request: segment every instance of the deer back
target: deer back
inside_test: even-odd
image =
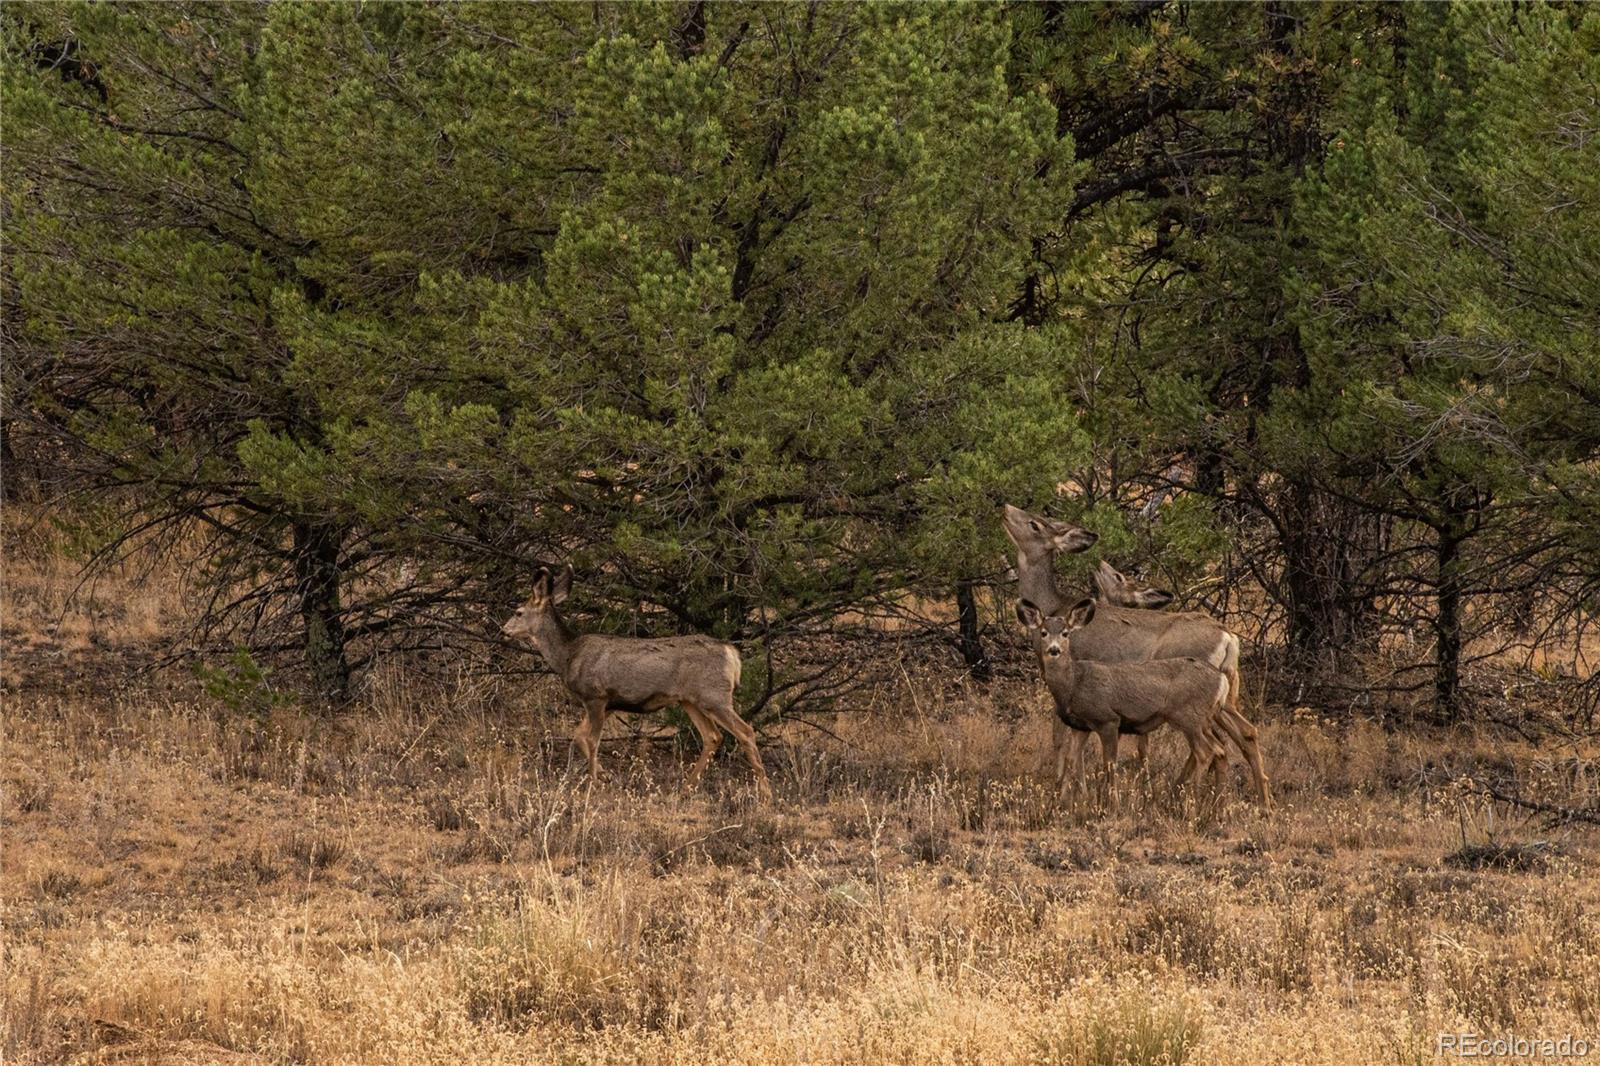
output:
[[[735,647],[708,637],[633,638],[591,634],[577,637],[565,677],[566,685],[581,699],[606,698],[614,707],[645,711],[686,702],[703,707],[732,707],[732,694],[739,681],[742,663]]]
[[[1072,634],[1072,652],[1075,658],[1095,662],[1137,662],[1145,660],[1193,657],[1212,667],[1222,667],[1232,654],[1236,657],[1237,639],[1215,620],[1194,612],[1170,613],[1106,605],[1100,606],[1090,623]]]
[[[1076,715],[1104,721],[1118,719],[1130,725],[1153,727],[1163,722],[1193,718],[1208,719],[1216,705],[1227,696],[1227,682],[1222,673],[1193,658],[1170,658],[1136,662],[1079,662],[1072,704]]]

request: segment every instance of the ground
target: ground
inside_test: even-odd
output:
[[[1158,743],[1153,786],[1131,780],[1109,809],[1088,796],[1061,803],[1045,777],[1051,733],[1043,688],[1022,673],[983,688],[922,661],[862,694],[824,732],[793,725],[763,739],[776,800],[758,804],[745,766],[724,752],[698,795],[679,788],[688,750],[617,727],[603,750],[608,776],[595,786],[565,765],[573,714],[549,679],[424,678],[381,666],[350,713],[333,720],[281,705],[255,716],[210,697],[184,671],[148,669],[154,640],[183,605],[169,592],[100,590],[87,608],[66,606],[62,572],[22,566],[8,572],[3,777],[4,1061],[191,1062],[1419,1063],[1436,1061],[1439,1033],[1589,1038],[1600,1056],[1600,893],[1594,836],[1489,805],[1462,776],[1514,774],[1530,795],[1593,802],[1597,762],[1593,741],[1519,738],[1485,727],[1427,731],[1255,705],[1280,807],[1264,813],[1235,776],[1220,802],[1187,806],[1166,794],[1184,748],[1175,737]]]

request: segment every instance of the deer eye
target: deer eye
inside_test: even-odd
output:
[[[1040,531],[1040,525],[1035,521],[1030,521],[1029,525],[1032,530],[1036,532]]]

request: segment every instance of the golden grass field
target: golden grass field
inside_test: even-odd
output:
[[[1593,804],[1599,753],[1593,741],[1530,743],[1479,730],[1404,732],[1277,707],[1255,708],[1281,808],[1264,816],[1237,779],[1220,803],[1189,811],[1165,794],[1183,745],[1158,737],[1157,788],[1129,787],[1113,808],[1055,800],[1048,775],[1049,698],[1026,674],[981,690],[921,664],[861,695],[828,735],[798,726],[763,741],[777,801],[758,806],[744,765],[724,753],[698,796],[680,792],[682,751],[613,725],[599,787],[566,770],[566,734],[576,718],[553,683],[471,677],[444,685],[380,668],[354,711],[330,721],[282,707],[259,725],[220,710],[185,673],[141,673],[152,643],[183,614],[180,582],[105,582],[69,604],[70,567],[49,558],[11,562],[6,573],[3,796],[4,1062],[1231,1063],[1432,1063],[1439,1032],[1595,1037],[1600,1030],[1600,892],[1594,835],[1494,810],[1446,772],[1516,771],[1531,796]],[[1463,845],[1516,844],[1501,864],[1464,863]]]

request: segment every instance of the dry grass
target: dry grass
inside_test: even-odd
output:
[[[84,666],[147,634],[165,604],[100,617],[82,643],[51,652],[48,633],[12,638],[57,580],[37,575],[7,586],[6,744],[2,767],[5,1062],[946,1062],[1091,1064],[1430,1061],[1436,1032],[1595,1033],[1600,1026],[1600,899],[1593,837],[1497,815],[1472,796],[1437,784],[1430,767],[1513,769],[1553,790],[1595,780],[1593,745],[1543,750],[1470,733],[1408,735],[1354,722],[1261,715],[1282,810],[1264,817],[1237,783],[1221,805],[1185,811],[1160,790],[1130,788],[1111,810],[1056,802],[1046,779],[1047,699],[1030,683],[978,691],[946,678],[910,676],[872,695],[870,712],[831,722],[839,740],[801,729],[766,742],[778,801],[757,806],[738,762],[719,758],[701,795],[681,794],[681,756],[641,738],[607,743],[608,780],[595,790],[565,769],[570,713],[552,685],[433,687],[403,675],[380,675],[356,712],[330,723],[281,707],[259,722],[229,718],[182,678],[127,678]],[[1157,778],[1170,779],[1182,745],[1166,742]]]

